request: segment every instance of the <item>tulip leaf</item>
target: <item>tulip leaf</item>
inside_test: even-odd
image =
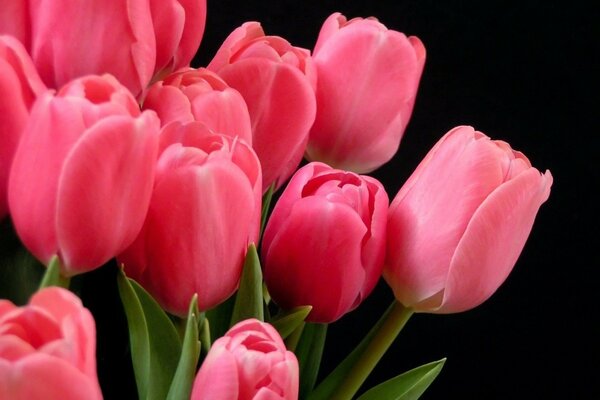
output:
[[[55,254],[51,259],[41,281],[39,288],[40,289],[46,288],[52,286],[56,286],[69,289],[70,278],[67,278],[61,275],[60,268],[60,262],[59,258]]]
[[[304,399],[312,390],[316,382],[325,342],[326,335],[328,324],[306,323],[303,330],[295,352],[299,362],[300,376],[299,398]]]
[[[284,312],[276,316],[270,323],[276,328],[283,340],[285,339],[293,333],[296,329],[300,327],[312,309],[312,306],[300,306]]]
[[[196,372],[196,368],[200,353],[199,331],[198,327],[200,314],[198,310],[197,299],[197,295],[194,295],[190,304],[187,319],[181,354],[178,365],[167,396],[167,400],[172,400],[189,399],[191,394]]]
[[[252,317],[264,322],[262,275],[260,263],[256,248],[254,244],[249,245],[243,268],[239,288],[236,297],[230,324],[232,326],[241,321]]]
[[[235,296],[230,296],[228,299],[214,308],[205,312],[206,318],[210,323],[210,337],[214,338],[218,338],[224,335],[228,331],[235,302]],[[202,346],[205,346],[204,341]]]
[[[445,358],[438,361],[432,362],[413,369],[395,377],[369,390],[357,399],[359,400],[377,400],[381,399],[398,400],[417,400],[426,390],[439,374],[446,360]]]
[[[270,208],[270,206],[275,187],[274,183],[269,186],[267,191],[262,198],[261,220],[260,231],[260,236],[261,238],[265,227],[267,220]]]
[[[165,399],[176,371],[182,346],[177,330],[167,315],[158,304],[141,286],[131,279],[127,278],[122,270],[118,276],[118,285],[120,295],[128,323],[130,347],[139,399],[146,400]]]
[[[388,315],[393,311],[393,303],[384,313],[359,344],[317,387],[307,398],[310,400],[328,400],[332,398],[333,394],[348,374],[354,365],[358,360],[374,337],[386,320]]]

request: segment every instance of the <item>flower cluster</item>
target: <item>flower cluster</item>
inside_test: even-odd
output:
[[[48,268],[40,289],[23,308],[0,299],[0,399],[102,399],[95,366],[95,324],[92,316],[73,293],[52,285],[68,286],[68,279],[115,262],[123,268],[118,285],[129,325],[131,351],[139,395],[155,391],[156,398],[243,399],[351,398],[376,363],[393,338],[381,331],[395,321],[402,326],[413,312],[452,313],[473,309],[492,295],[512,270],[531,230],[537,211],[549,196],[553,176],[536,170],[522,153],[467,126],[456,127],[442,137],[395,196],[390,197],[381,183],[367,174],[393,158],[410,119],[427,55],[422,41],[387,28],[375,18],[346,19],[340,12],[326,18],[313,50],[296,47],[283,38],[266,34],[258,22],[246,22],[227,37],[206,68],[189,66],[204,33],[206,0],[132,0],[65,2],[11,1],[0,10],[0,218],[10,218],[22,245]],[[316,372],[325,334],[322,328],[359,306],[383,276],[397,300],[370,337],[321,385],[315,386]],[[158,329],[173,333],[174,349],[153,338]],[[172,324],[179,317],[186,321],[182,338]],[[442,365],[421,369],[432,381]],[[280,189],[278,199],[270,213],[271,195]],[[391,391],[401,380],[382,384]]]

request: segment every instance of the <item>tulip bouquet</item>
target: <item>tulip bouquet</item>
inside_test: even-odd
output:
[[[426,56],[422,41],[388,29],[375,18],[347,18],[337,12],[325,20],[313,50],[296,47],[283,38],[266,34],[258,22],[246,22],[227,37],[206,68],[189,67],[204,33],[206,0],[50,1],[10,0],[0,10],[0,214],[4,243],[19,242],[2,253],[0,316],[0,399],[102,399],[96,364],[96,324],[81,297],[81,278],[100,267],[114,272],[120,303],[127,320],[128,351],[139,399],[351,399],[413,313],[456,313],[474,308],[493,294],[513,268],[531,230],[538,208],[548,199],[553,176],[536,170],[522,153],[467,126],[455,127],[442,137],[391,201],[382,183],[367,175],[394,157],[410,118]],[[371,293],[382,275],[396,299],[369,333],[326,378],[318,374],[328,326],[356,308]],[[443,359],[413,369],[362,393],[360,399],[417,399],[441,371]]]

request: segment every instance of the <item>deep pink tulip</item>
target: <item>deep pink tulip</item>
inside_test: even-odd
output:
[[[196,377],[191,397],[192,400],[276,400],[294,400],[298,399],[299,383],[299,369],[298,362],[294,354],[287,350],[278,332],[270,325],[254,319],[250,319],[241,322],[232,327],[225,335],[214,342]]]
[[[0,220],[8,213],[7,194],[8,179],[11,163],[23,129],[27,120],[31,106],[37,96],[46,90],[36,71],[30,58],[20,42],[11,36],[0,36],[0,160]]]
[[[318,74],[317,95],[317,115],[311,131],[306,156],[311,160],[323,161],[335,167],[363,173],[372,171],[391,159],[396,152],[411,115],[425,59],[425,48],[419,39],[388,29],[374,18],[356,18],[349,21],[339,13],[335,13],[325,21],[314,49],[313,58]]]
[[[175,72],[150,87],[143,103],[144,109],[151,109],[157,112],[163,126],[174,121],[186,122],[199,121],[215,132],[233,137],[238,136],[249,144],[253,143],[250,118],[246,104],[242,96],[234,89],[228,86],[218,75],[206,69],[200,69],[186,69]]]
[[[164,74],[189,64],[199,45],[203,33],[206,15],[206,0],[116,0],[107,2],[103,0],[70,1],[65,0],[8,0],[8,4],[0,6],[0,33],[15,35],[28,50],[43,80],[49,87],[59,88],[70,80],[90,74],[110,73],[136,95],[147,86],[155,74]]]
[[[208,67],[219,75],[232,87],[239,91],[245,99],[248,106],[252,123],[253,140],[252,144],[261,162],[263,173],[263,188],[268,188],[273,182],[278,187],[294,172],[302,158],[306,145],[310,128],[314,121],[316,106],[314,90],[316,83],[316,77],[309,51],[293,46],[283,38],[275,36],[266,36],[258,22],[247,22],[232,32],[222,45]]]
[[[505,142],[492,140],[470,127],[463,126],[451,130],[431,150],[393,200],[389,210],[387,258],[384,275],[400,303],[422,312],[452,313],[471,309],[489,298],[508,276],[524,246],[539,208],[548,198],[553,179],[549,171],[541,174],[522,153],[515,151]]]
[[[314,307],[307,320],[314,322],[332,322],[359,305],[373,289],[381,275],[385,253],[385,238],[388,197],[382,185],[373,178],[331,168],[324,164],[315,162],[302,167],[292,178],[277,203],[266,227],[262,244],[262,253],[265,281],[275,302],[285,309],[306,305]]]
[[[185,124],[174,122],[165,127],[161,133],[161,146],[163,150],[158,162],[154,189],[147,217],[139,237],[118,259],[124,264],[127,274],[142,284],[168,312],[185,316],[193,293],[198,293],[199,309],[206,310],[215,306],[226,299],[237,289],[244,259],[249,243],[257,241],[259,232],[261,201],[261,174],[259,161],[252,149],[239,139],[212,133],[203,124],[196,122]]]
[[[148,111],[141,114],[133,96],[110,75],[82,77],[63,87],[56,95],[49,91],[41,95],[34,104],[14,159],[9,182],[9,205],[16,230],[23,243],[42,262],[47,263],[53,255],[59,255],[63,265],[63,274],[69,276],[88,271],[101,265],[126,248],[135,238],[141,229],[148,206],[152,189],[158,146],[159,121],[154,112]]]
[[[103,399],[96,374],[96,336],[94,319],[89,311],[83,307],[80,300],[68,290],[52,287],[36,292],[27,306],[17,307],[8,300],[0,300],[0,399],[21,400],[41,399],[56,400]]]

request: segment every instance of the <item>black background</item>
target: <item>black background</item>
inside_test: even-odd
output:
[[[312,49],[323,20],[336,10],[350,18],[375,16],[390,28],[421,38],[427,50],[427,59],[413,115],[396,157],[372,175],[382,180],[392,198],[426,152],[446,132],[456,125],[471,125],[495,139],[503,139],[526,154],[539,170],[551,169],[555,181],[549,201],[541,207],[531,236],[511,276],[491,299],[474,310],[451,316],[415,314],[365,386],[370,386],[423,363],[449,357],[442,372],[423,399],[540,399],[544,398],[587,399],[598,398],[599,346],[598,312],[596,290],[600,282],[595,273],[600,265],[595,249],[598,245],[596,199],[592,191],[598,189],[598,108],[591,103],[598,92],[598,25],[600,15],[584,2],[520,1],[318,1],[282,0],[260,1],[209,0],[206,32],[194,66],[205,65],[231,30],[248,20],[260,21],[268,34],[283,36],[295,45]],[[331,369],[357,343],[392,299],[391,291],[382,283],[360,308],[330,327],[322,373]]]

